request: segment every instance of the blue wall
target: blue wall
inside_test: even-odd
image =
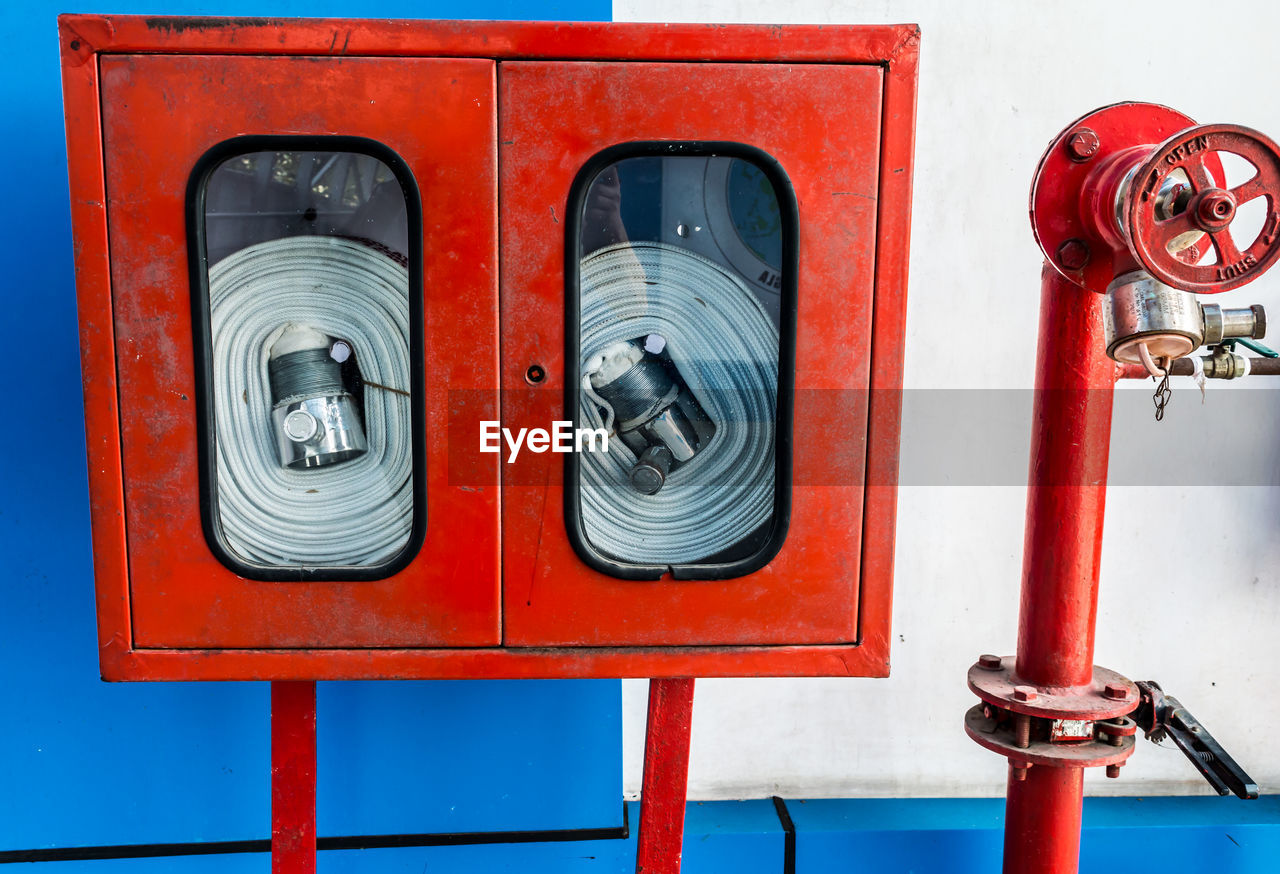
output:
[[[0,255],[5,321],[0,345],[16,427],[0,429],[0,578],[4,595],[0,625],[0,851],[107,844],[262,839],[269,835],[268,693],[265,684],[102,684],[98,679],[87,489],[56,18],[66,5],[35,0],[6,7],[9,38],[0,79],[0,170],[5,194],[0,202]],[[319,827],[322,835],[619,827],[621,823],[620,684],[608,682],[321,684],[319,691]],[[408,17],[608,19],[608,0],[472,0],[451,4],[419,0],[383,0],[358,6],[362,17]],[[353,15],[357,6],[333,0],[241,0],[211,4],[174,0],[108,11],[200,15]],[[135,863],[100,863],[102,870],[133,870]],[[215,856],[202,862],[208,870],[222,870]]]

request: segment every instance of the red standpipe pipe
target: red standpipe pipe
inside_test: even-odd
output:
[[[1094,640],[1115,366],[1105,355],[1102,312],[1103,296],[1074,285],[1046,263],[1043,270],[1040,326],[1016,671],[1021,681],[1040,687],[1083,687],[1092,681]],[[1011,769],[1007,793],[1004,874],[1075,874],[1078,869],[1082,793],[1082,769],[1035,765],[1018,781]]]
[[[1025,779],[1017,780],[1011,768],[1007,788],[1004,871],[1008,874],[1045,874],[1078,871],[1083,789],[1083,768],[1060,768],[1036,765],[1025,771]]]

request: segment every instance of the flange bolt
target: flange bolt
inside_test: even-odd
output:
[[[1065,241],[1059,247],[1056,254],[1059,265],[1065,270],[1081,270],[1086,266],[1090,258],[1090,252],[1086,243],[1079,239],[1072,238]]]
[[[1015,719],[1015,745],[1019,748],[1025,749],[1030,746],[1031,717],[1026,714],[1016,714]]]
[[[978,660],[978,666],[985,670],[994,671],[1000,670],[1002,666],[1002,661],[1001,657],[991,654],[981,654]]]
[[[1088,160],[1098,153],[1100,145],[1099,136],[1090,128],[1079,128],[1070,135],[1066,144],[1069,156],[1074,162],[1083,162]]]
[[[1112,700],[1125,700],[1129,695],[1128,688],[1122,684],[1113,684],[1106,685],[1104,692],[1105,697]]]
[[[1037,699],[1037,692],[1035,688],[1027,685],[1015,686],[1013,695],[1016,700],[1023,702],[1029,702]]]

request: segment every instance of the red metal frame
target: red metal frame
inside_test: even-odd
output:
[[[641,813],[637,849],[636,874],[679,874],[681,861],[686,799],[688,763],[695,681],[691,677],[650,681],[650,685],[641,802]]]
[[[650,684],[636,869],[637,874],[679,874],[681,864],[690,738],[695,681],[691,678],[655,679]],[[287,681],[271,683],[271,726],[272,874],[314,874],[316,867],[316,686],[311,681]]]
[[[340,56],[542,58],[589,60],[614,59],[649,60],[789,61],[818,63],[915,64],[920,30],[913,24],[855,26],[730,26],[711,24],[641,24],[540,22],[424,21],[332,19],[244,19],[68,14],[59,17],[64,55],[83,63],[96,52],[140,52]],[[913,100],[905,108],[914,116]]]
[[[272,831],[271,846],[273,874],[314,874],[316,867],[316,702],[314,682],[295,681],[271,683],[271,791]]]
[[[913,25],[853,28],[352,21],[242,21],[70,15],[60,18],[81,327],[102,669],[106,679],[310,679],[600,676],[887,675],[901,383],[918,37]],[[173,587],[164,597],[179,605],[170,616],[162,608],[140,624],[130,577],[136,531],[126,525],[127,466],[120,456],[134,410],[119,403],[130,398],[118,364],[129,351],[117,346],[112,307],[126,306],[118,267],[114,286],[109,249],[109,198],[118,182],[104,173],[103,72],[134,63],[138,54],[149,68],[182,65],[184,56],[200,55],[222,64],[266,64],[271,58],[208,58],[214,56],[300,55],[375,63],[373,58],[466,58],[504,62],[516,59],[679,61],[775,61],[864,66],[880,77],[878,157],[873,219],[866,226],[875,248],[865,315],[870,321],[867,391],[864,479],[843,502],[841,518],[857,519],[856,504],[861,501],[861,556],[848,566],[832,561],[860,581],[855,595],[846,583],[844,607],[827,598],[840,633],[803,635],[806,624],[822,621],[815,610],[777,637],[709,637],[725,645],[668,645],[653,636],[592,640],[573,631],[539,647],[537,637],[508,627],[490,645],[471,639],[417,642],[395,632],[374,647],[364,642],[378,637],[385,612],[348,631],[369,637],[336,641],[324,648],[272,625],[227,646],[201,638],[200,622],[219,618],[210,601],[199,601],[199,586]],[[385,605],[405,603],[390,579],[387,586],[359,584]],[[517,604],[525,581],[506,576],[506,599]],[[317,619],[346,596],[317,594]],[[277,132],[261,117],[241,132]],[[246,593],[255,586],[230,578],[220,585]],[[609,621],[626,622],[627,604],[619,603]],[[803,388],[848,387],[850,383],[817,381]],[[558,504],[557,486],[544,489],[546,505]],[[431,490],[457,488],[432,474]],[[186,268],[182,255],[171,255],[178,275]],[[673,644],[703,643],[693,633]],[[183,482],[171,481],[174,494],[186,494]],[[148,135],[167,139],[176,132],[163,129]],[[187,439],[180,422],[174,446]],[[203,560],[185,548],[183,561]],[[873,208],[862,197],[852,210]],[[188,414],[176,407],[165,414],[177,418]],[[806,288],[801,277],[802,327]],[[801,250],[802,265],[817,254]],[[791,538],[805,536],[794,523]]]

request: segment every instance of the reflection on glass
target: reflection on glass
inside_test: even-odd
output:
[[[262,151],[236,156],[220,164],[208,177],[204,200],[212,370],[208,376],[214,405],[212,436],[215,445],[216,521],[223,545],[234,559],[258,568],[376,567],[393,560],[409,540],[413,521],[407,201],[396,175],[379,158],[350,152]]]
[[[727,199],[733,227],[742,241],[760,260],[773,267],[775,273],[781,261],[781,216],[776,194],[770,181],[757,167],[744,161],[731,161],[727,181]]]
[[[782,245],[783,228],[776,196],[766,175],[748,161],[724,157],[664,156],[628,158],[604,168],[588,187],[583,203],[580,242],[580,421],[584,427],[605,429],[610,436],[610,452],[580,454],[580,507],[585,536],[598,551],[620,561],[641,564],[684,564],[734,561],[755,554],[769,538],[773,523]]]

